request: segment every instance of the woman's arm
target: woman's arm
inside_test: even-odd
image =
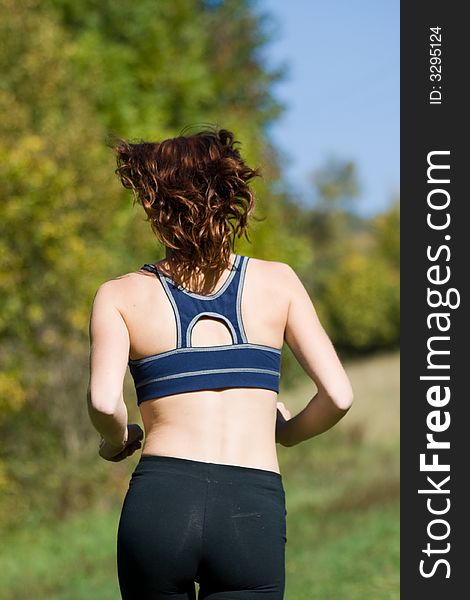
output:
[[[127,328],[121,314],[115,304],[115,293],[112,280],[102,284],[96,292],[92,308],[89,327],[90,343],[90,377],[87,395],[88,411],[92,424],[109,446],[118,448],[124,446],[128,436],[127,423],[128,418],[127,409],[123,397],[123,383],[127,367],[129,352],[129,337]]]
[[[349,379],[328,336],[322,326],[312,302],[304,286],[293,269],[286,264],[285,284],[290,293],[290,301],[284,339],[302,367],[316,385],[318,391],[302,411],[290,419],[279,418],[275,437],[281,445],[292,446],[317,435],[331,428],[348,412],[353,400],[353,393]]]
[[[304,409],[289,420],[279,418],[276,427],[276,441],[284,446],[292,446],[311,438],[324,432],[332,427],[345,415],[349,408],[343,409],[337,408],[333,402],[327,397],[318,392],[310,401]]]

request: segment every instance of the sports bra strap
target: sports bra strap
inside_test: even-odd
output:
[[[172,306],[176,321],[177,341],[177,348],[191,348],[191,333],[198,320],[203,316],[209,316],[223,321],[231,333],[233,344],[248,343],[241,315],[241,304],[243,288],[247,264],[249,257],[237,254],[231,272],[222,286],[216,293],[209,295],[203,295],[187,290],[162,273],[153,265],[145,264],[142,268],[153,272],[158,276]]]

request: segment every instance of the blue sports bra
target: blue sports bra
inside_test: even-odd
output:
[[[267,345],[248,343],[241,316],[241,302],[244,278],[249,257],[236,254],[233,267],[223,286],[213,295],[201,295],[187,290],[159,271],[155,265],[146,263],[140,268],[153,273],[159,278],[172,306],[176,322],[177,340],[175,349],[133,360],[129,358],[128,365],[136,387],[137,404],[151,399],[184,392],[225,388],[261,388],[279,392],[281,350]],[[191,332],[199,318],[205,315],[225,321],[232,335],[232,344],[198,347],[191,347]]]

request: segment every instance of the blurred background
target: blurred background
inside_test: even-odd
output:
[[[0,178],[3,195],[0,207],[0,537],[1,599],[118,600],[115,542],[119,512],[138,453],[121,463],[108,463],[97,456],[99,436],[88,419],[86,404],[88,377],[88,321],[94,293],[103,282],[165,256],[145,220],[145,214],[114,176],[115,160],[105,141],[111,132],[129,139],[154,141],[178,135],[184,127],[214,124],[234,131],[249,166],[261,166],[263,177],[254,183],[259,221],[252,221],[249,239],[236,240],[236,252],[289,263],[301,278],[352,380],[356,401],[347,416],[331,431],[297,446],[277,449],[287,497],[286,600],[321,599],[399,599],[399,465],[399,151],[399,1],[341,0],[168,0],[0,0]],[[284,346],[280,398],[295,415],[311,398],[316,389]],[[130,422],[141,422],[129,373],[124,384]]]

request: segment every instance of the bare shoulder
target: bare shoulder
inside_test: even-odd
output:
[[[118,305],[127,299],[141,284],[149,278],[153,276],[151,273],[140,270],[132,272],[126,273],[105,281],[100,284],[95,293],[95,301],[98,299],[114,303]]]
[[[283,262],[250,257],[250,262],[252,265],[252,270],[260,275],[265,275],[269,277],[281,278],[281,279],[290,277],[293,270],[289,264]]]
[[[275,288],[284,291],[287,295],[292,288],[292,286],[297,286],[300,281],[295,271],[288,263],[277,261],[268,260],[250,257],[251,268],[253,273],[253,278],[259,281],[269,283]]]

